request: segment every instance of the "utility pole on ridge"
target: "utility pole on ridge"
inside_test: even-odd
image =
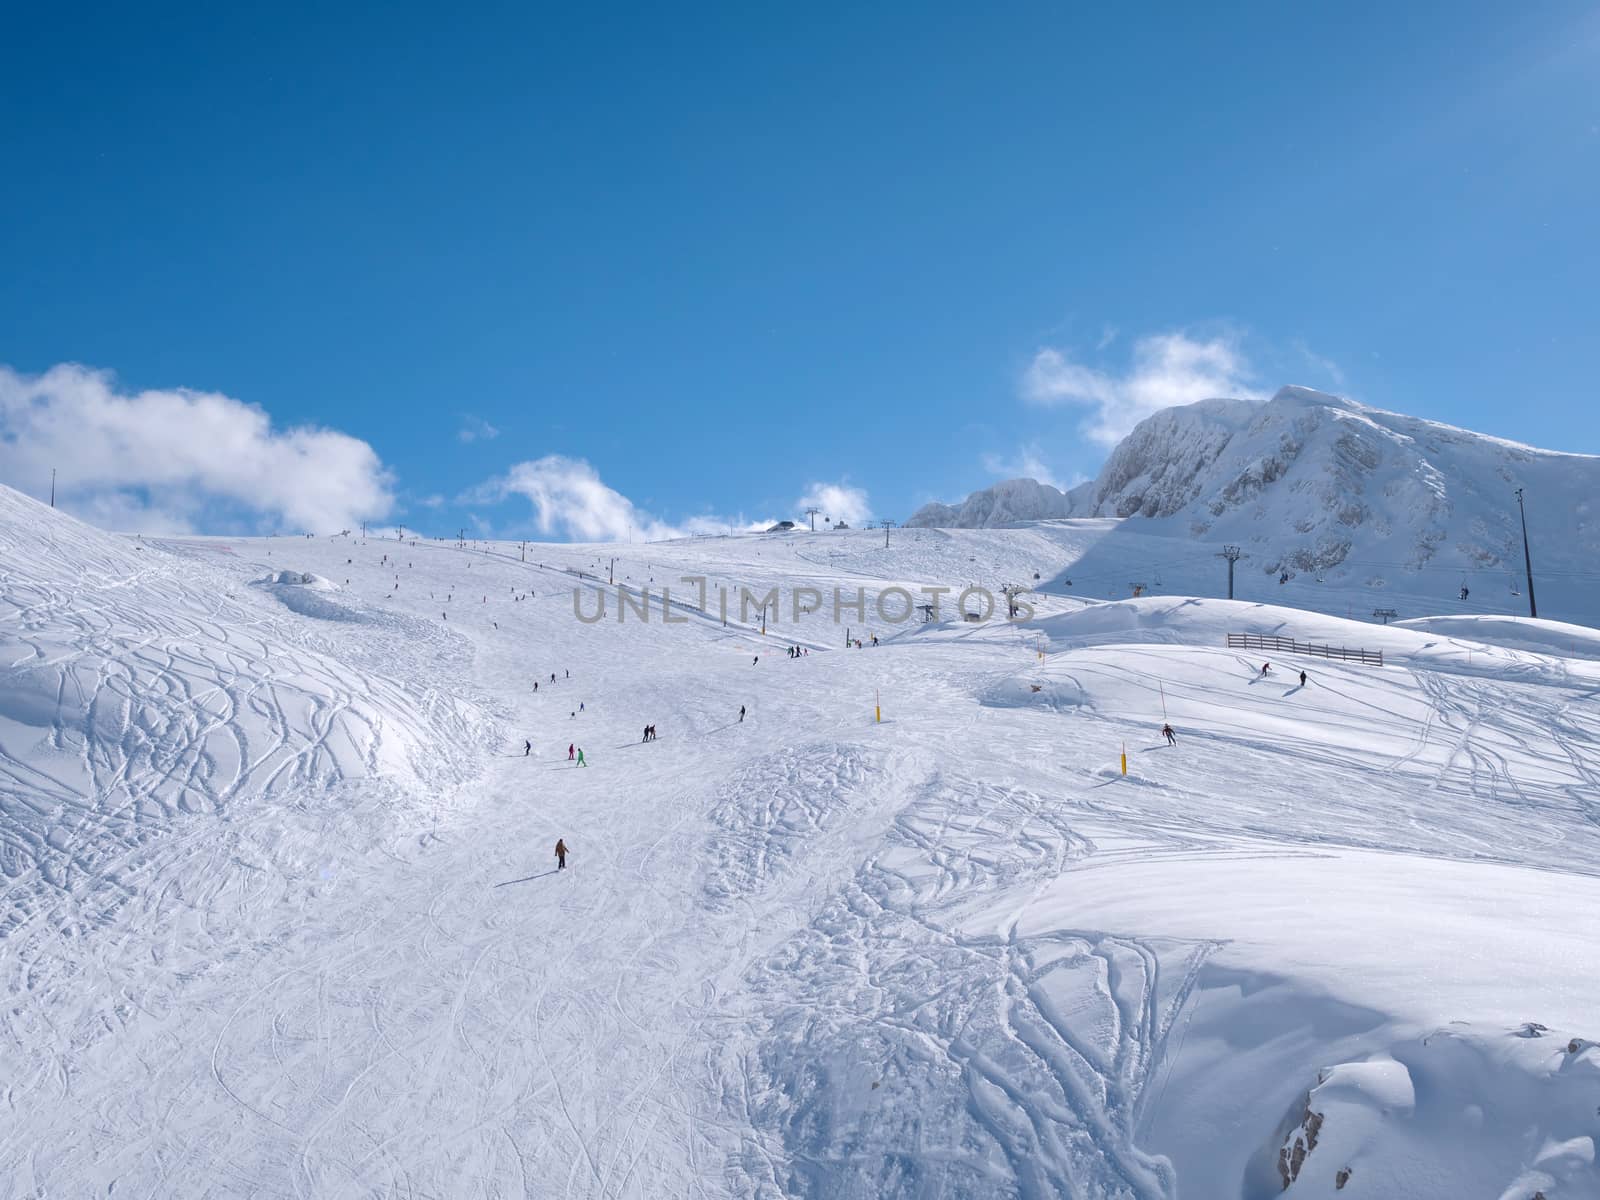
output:
[[[1524,547],[1526,579],[1527,583],[1530,612],[1530,617],[1537,618],[1537,612],[1531,566],[1531,553],[1528,540],[1523,492],[1523,488],[1519,487],[1515,491],[1515,496],[1519,506]]]

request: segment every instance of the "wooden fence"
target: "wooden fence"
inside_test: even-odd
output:
[[[1279,653],[1299,654],[1325,658],[1359,662],[1368,665],[1383,666],[1383,652],[1363,649],[1301,643],[1291,638],[1249,634],[1228,633],[1225,638],[1228,648],[1263,650]]]

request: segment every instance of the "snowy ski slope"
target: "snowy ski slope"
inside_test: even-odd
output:
[[[1591,632],[1508,617],[1377,626],[1321,611],[1164,594],[1110,605],[1053,592],[1030,625],[889,625],[869,614],[878,589],[1063,574],[1117,522],[1076,522],[997,531],[863,533],[714,538],[631,548],[491,545],[348,537],[139,541],[102,534],[0,491],[0,613],[8,650],[0,698],[5,910],[0,943],[0,1197],[734,1196],[1560,1198],[1599,1196],[1600,1026],[1600,667]],[[672,587],[676,619],[578,621],[572,591],[592,605],[615,556],[618,581]],[[1312,659],[1262,663],[1223,644],[1240,630],[1384,650],[1383,668]],[[782,592],[780,623],[699,610],[685,573]],[[870,592],[857,652],[825,611],[791,625],[787,593],[798,586]],[[569,870],[554,872],[556,838],[572,848]]]

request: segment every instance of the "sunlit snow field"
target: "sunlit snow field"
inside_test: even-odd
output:
[[[1372,597],[1241,576],[1242,601],[1215,600],[1226,570],[1208,545],[1134,535],[1105,520],[990,531],[747,535],[618,548],[296,537],[152,541],[102,534],[9,492],[0,493],[0,889],[0,1197],[910,1196],[1571,1198],[1600,1196],[1600,1003],[1600,634],[1452,603],[1433,582],[1388,581],[1408,624],[1353,620]],[[885,621],[871,611],[879,588],[1039,586],[1032,622]],[[1226,648],[1230,631],[1383,651],[1384,666]],[[673,590],[674,623],[615,615],[617,582]],[[717,586],[781,589],[770,623],[716,611]],[[866,618],[830,613],[833,588],[867,590]],[[828,595],[822,611],[794,623],[789,596],[803,586]],[[683,575],[710,579],[705,612]]]

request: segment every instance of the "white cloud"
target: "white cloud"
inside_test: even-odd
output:
[[[695,516],[675,525],[635,506],[628,498],[606,484],[587,461],[551,454],[540,459],[515,464],[506,474],[475,489],[462,499],[469,503],[496,503],[520,495],[533,505],[535,527],[540,534],[593,542],[654,541],[679,537],[765,529],[772,522],[704,515]]]
[[[386,515],[394,506],[391,477],[370,445],[340,432],[305,426],[276,431],[264,410],[218,393],[173,389],[120,392],[110,373],[65,363],[33,377],[0,366],[0,476],[37,497],[48,493],[51,468],[59,469],[58,502],[62,508],[99,523],[137,531],[187,531],[225,523],[235,527],[268,528],[281,525],[308,531],[332,531]]]
[[[815,482],[808,484],[805,492],[796,504],[796,509],[801,512],[810,507],[816,507],[822,510],[821,515],[836,523],[842,521],[854,526],[862,524],[872,516],[867,490],[852,486],[841,481],[836,483]]]
[[[462,425],[456,435],[458,440],[466,445],[480,440],[484,441],[493,440],[499,436],[500,430],[485,420],[472,414],[462,414]]]
[[[1059,349],[1039,349],[1022,378],[1022,394],[1029,402],[1048,406],[1071,404],[1094,409],[1085,431],[1092,440],[1108,446],[1118,443],[1140,420],[1165,408],[1214,397],[1252,397],[1258,394],[1250,385],[1251,367],[1231,336],[1198,339],[1180,331],[1142,337],[1133,344],[1131,365],[1121,374],[1074,362]]]
[[[1290,346],[1311,366],[1321,372],[1337,386],[1343,387],[1346,381],[1343,370],[1335,361],[1312,350],[1303,338],[1294,338]]]
[[[1007,458],[995,453],[986,453],[981,457],[984,469],[994,475],[1004,479],[1027,478],[1064,490],[1068,485],[1062,483],[1045,461],[1041,448],[1037,442],[1029,442],[1018,447],[1016,458]]]

